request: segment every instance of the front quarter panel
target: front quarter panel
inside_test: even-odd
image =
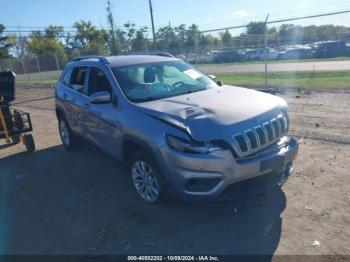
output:
[[[180,129],[166,122],[156,118],[143,112],[138,110],[133,106],[126,108],[121,116],[121,120],[123,128],[123,131],[126,136],[135,138],[136,140],[141,141],[146,144],[151,148],[153,152],[157,152],[161,147],[165,145],[166,141],[165,135],[170,134],[182,137],[186,136],[186,133]]]

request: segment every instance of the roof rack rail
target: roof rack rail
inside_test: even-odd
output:
[[[159,56],[170,57],[174,58],[175,56],[167,52],[157,51],[151,51],[149,52],[130,52],[126,54],[129,55],[152,55]]]
[[[153,52],[155,53],[150,53],[151,55],[155,55],[167,57],[171,57],[174,58],[175,56],[167,52]]]
[[[75,61],[79,61],[92,59],[96,59],[103,63],[108,64],[110,63],[106,58],[102,56],[89,55],[85,56],[80,56],[72,60]]]

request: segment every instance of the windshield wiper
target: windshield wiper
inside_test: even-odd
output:
[[[193,93],[206,90],[208,88],[200,88],[202,89],[188,90],[184,92],[179,93],[171,94],[160,96],[152,96],[144,98],[140,98],[130,99],[132,102],[139,103],[146,102],[168,98],[177,96],[182,95]]]
[[[150,96],[152,97],[140,98],[129,99],[133,102],[138,103],[151,101],[159,99],[159,97],[154,97]]]
[[[206,90],[206,88],[201,88],[203,89],[190,90],[188,90],[184,93],[188,94],[197,92]]]

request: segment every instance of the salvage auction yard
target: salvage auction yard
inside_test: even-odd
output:
[[[244,199],[225,202],[199,202],[189,203],[174,201],[159,205],[149,205],[139,200],[121,164],[90,145],[84,145],[80,151],[70,153],[64,150],[59,137],[54,106],[54,86],[27,85],[17,87],[17,98],[14,107],[31,113],[37,150],[28,154],[22,144],[0,150],[0,254],[129,254],[221,254],[314,254],[341,255],[350,254],[350,193],[349,189],[350,177],[350,91],[333,90],[318,92],[299,92],[290,88],[281,96],[288,101],[291,121],[290,134],[296,136],[300,143],[299,153],[294,166],[294,174],[284,187]]]

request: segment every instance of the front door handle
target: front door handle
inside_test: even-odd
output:
[[[66,100],[68,96],[67,94],[63,94],[63,99]]]
[[[85,109],[90,109],[90,104],[86,103],[83,104],[85,105],[83,105]]]

